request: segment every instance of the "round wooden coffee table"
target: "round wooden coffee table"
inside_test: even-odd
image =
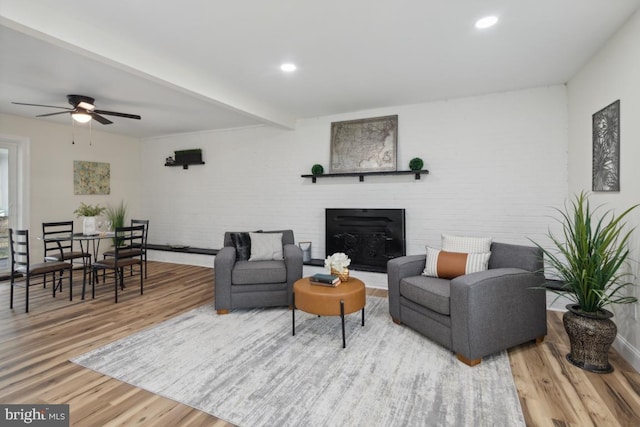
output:
[[[295,337],[295,310],[299,309],[305,312],[322,316],[340,316],[342,325],[342,334],[343,348],[346,348],[344,315],[356,312],[361,310],[362,314],[362,326],[364,326],[364,309],[366,302],[366,295],[365,284],[360,280],[351,276],[348,281],[340,283],[337,287],[330,287],[310,284],[309,276],[294,282],[293,289],[292,332]]]

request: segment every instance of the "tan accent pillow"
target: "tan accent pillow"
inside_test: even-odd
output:
[[[448,279],[452,279],[465,274],[466,270],[466,265],[468,254],[452,252],[440,251],[437,257],[436,265],[437,277]]]
[[[443,251],[426,246],[427,251],[425,267],[422,275],[447,279],[452,279],[459,276],[488,269],[488,262],[491,254],[490,252],[480,253],[463,253]]]

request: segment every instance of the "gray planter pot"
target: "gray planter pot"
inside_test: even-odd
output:
[[[603,308],[596,316],[580,311],[579,306],[575,304],[570,304],[565,307],[569,310],[563,315],[564,327],[569,337],[571,350],[566,357],[569,362],[587,371],[598,373],[612,373],[613,369],[608,360],[608,353],[617,333],[617,327],[611,319],[614,314]]]

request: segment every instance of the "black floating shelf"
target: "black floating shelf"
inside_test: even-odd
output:
[[[217,249],[201,248],[186,246],[175,246],[167,245],[151,244],[147,244],[147,250],[153,250],[185,253],[192,254],[215,255],[220,251]]]
[[[367,172],[359,172],[339,173],[317,174],[305,174],[300,176],[303,178],[312,178],[312,183],[316,183],[317,178],[351,177],[358,177],[360,182],[363,182],[365,176],[397,175],[414,175],[414,180],[420,180],[420,176],[423,174],[429,174],[429,170],[419,170],[415,171],[411,170],[407,170],[405,171],[389,171]]]
[[[185,169],[188,169],[189,165],[203,165],[206,163],[204,162],[184,163],[179,163],[175,162],[177,163],[165,163],[165,166],[172,167],[182,166],[184,170]]]

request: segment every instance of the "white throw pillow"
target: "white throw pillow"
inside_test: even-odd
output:
[[[249,233],[251,242],[251,255],[248,261],[277,260],[282,260],[283,256],[282,233],[254,233]]]
[[[435,249],[427,246],[426,251],[427,249],[425,268],[422,274],[427,276],[450,279],[463,275],[486,270],[488,269],[488,262],[491,254],[490,252],[482,253],[467,253],[451,252]]]
[[[492,241],[492,237],[476,237],[456,236],[442,233],[442,250],[450,252],[475,253],[483,253],[490,252],[490,249]]]

